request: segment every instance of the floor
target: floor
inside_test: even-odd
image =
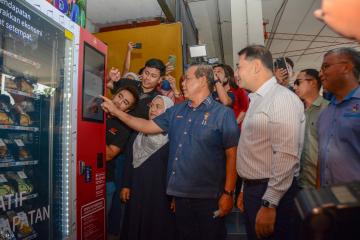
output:
[[[228,233],[228,235],[227,240],[247,240],[245,226],[244,222],[244,218],[241,213],[237,208],[234,208],[232,212],[226,219],[226,225]]]

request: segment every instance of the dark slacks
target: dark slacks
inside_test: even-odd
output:
[[[276,210],[276,219],[274,233],[271,237],[265,239],[284,239],[289,240],[296,239],[295,226],[297,220],[296,215],[296,210],[294,202],[294,198],[299,190],[297,180],[294,179],[291,186],[280,201],[278,206]],[[267,182],[252,184],[247,184],[245,180],[244,185],[244,206],[245,210],[244,214],[246,219],[246,225],[247,235],[249,240],[256,240],[255,225],[256,217],[257,213],[261,206],[261,201],[267,187]]]
[[[218,217],[214,218],[212,213],[218,209],[218,199],[204,199],[182,198],[176,198],[176,210],[175,214],[176,220],[176,228],[178,240],[225,240],[227,235],[224,218]]]

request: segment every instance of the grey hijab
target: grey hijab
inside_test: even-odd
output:
[[[139,133],[136,138],[133,144],[133,167],[136,168],[140,166],[154,153],[158,150],[168,142],[168,135],[165,135],[161,133],[160,134],[146,135],[142,133]],[[166,96],[158,95],[151,101],[153,101],[158,98],[162,99],[165,107],[164,112],[169,108],[173,106],[174,104],[172,100]]]

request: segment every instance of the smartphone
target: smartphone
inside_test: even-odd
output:
[[[135,43],[133,48],[137,49],[141,49],[142,47],[142,43]]]
[[[176,56],[174,55],[169,55],[168,60],[168,61],[174,68],[176,65]]]
[[[287,67],[286,63],[285,58],[281,57],[283,58],[277,58],[274,65],[275,65],[275,68],[286,69],[287,71]]]

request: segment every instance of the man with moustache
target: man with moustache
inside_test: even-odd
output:
[[[360,90],[359,83],[360,61],[360,55],[356,50],[349,48],[340,48],[329,51],[325,54],[321,68],[320,74],[320,78],[325,89],[333,94],[333,96],[328,107],[320,115],[317,126],[318,130],[320,170],[320,180],[321,186],[326,186],[336,184],[346,183],[360,180]]]
[[[148,134],[167,132],[170,146],[169,154],[167,194],[174,197],[176,206],[175,211],[176,225],[179,240],[226,240],[226,232],[224,216],[231,212],[233,204],[233,197],[236,179],[236,152],[239,135],[239,131],[234,114],[231,109],[215,101],[211,95],[214,88],[214,80],[213,69],[207,65],[194,65],[189,68],[182,83],[184,95],[187,100],[168,109],[162,114],[152,120],[146,120],[132,116],[116,108],[109,99],[105,98],[102,106],[105,111],[118,118],[134,130]]]

